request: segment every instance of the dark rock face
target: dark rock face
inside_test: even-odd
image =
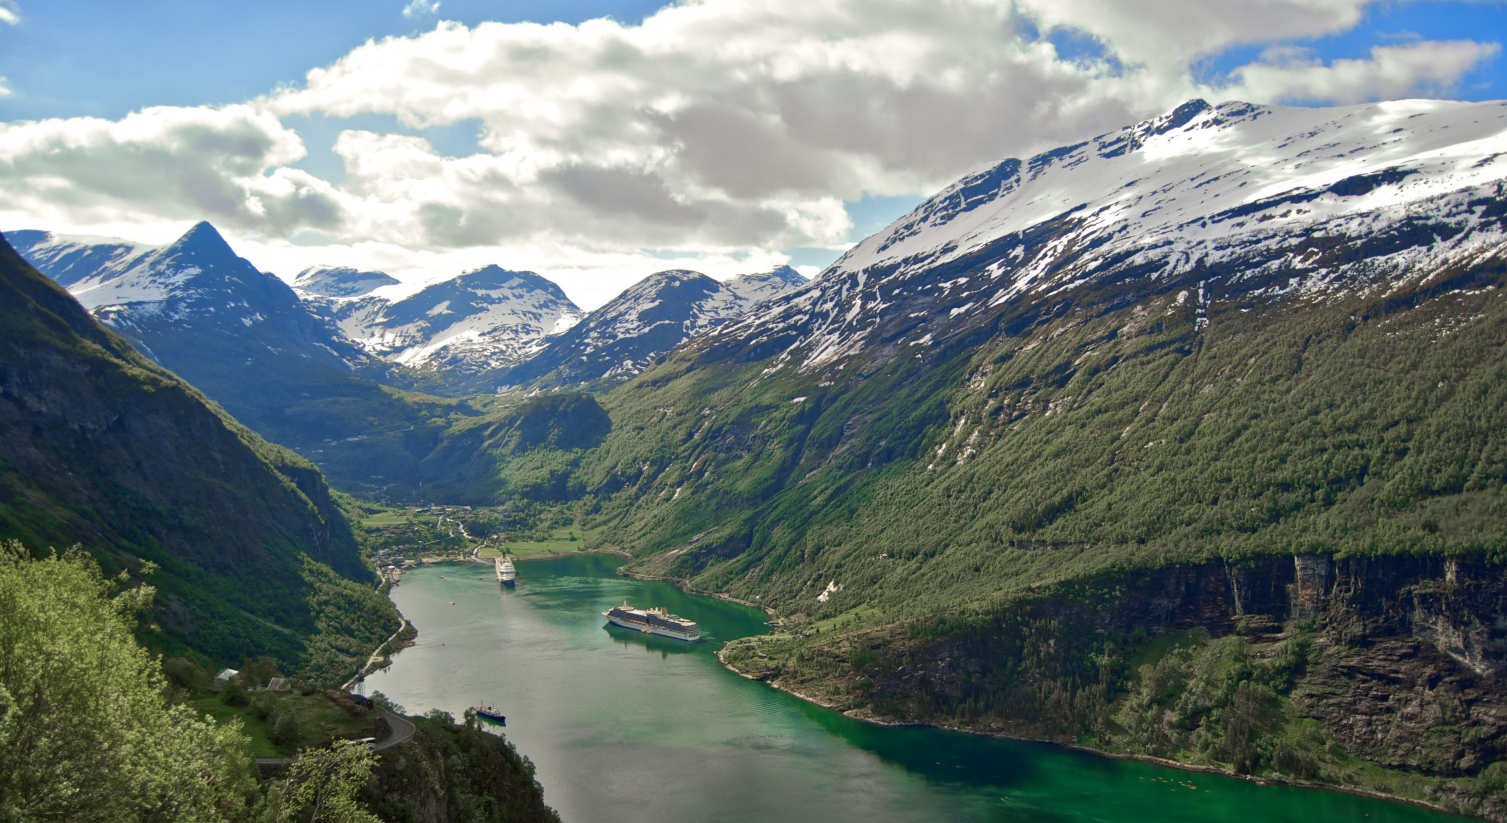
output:
[[[1285,697],[1301,716],[1317,720],[1345,753],[1387,767],[1442,780],[1474,777],[1507,754],[1507,568],[1469,560],[1402,556],[1367,558],[1309,554],[1236,563],[1215,562],[1167,567],[1066,584],[1053,594],[1016,604],[984,629],[911,650],[902,666],[872,668],[872,695],[905,704],[966,701],[984,683],[1005,684],[1015,708],[1003,711],[1003,720],[982,720],[980,730],[1068,741],[1078,736],[1057,723],[1075,715],[1072,706],[1054,708],[1042,697],[1062,682],[1076,679],[1091,698],[1094,688],[1123,685],[1145,675],[1125,670],[1115,679],[1076,662],[1115,646],[1129,653],[1148,640],[1201,629],[1213,638],[1244,637],[1252,649],[1273,648],[1304,632],[1312,641]],[[1444,786],[1436,795],[1498,820],[1506,812],[1497,799]]]

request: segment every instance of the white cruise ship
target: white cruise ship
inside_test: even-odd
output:
[[[516,570],[514,565],[510,558],[506,556],[496,558],[494,562],[497,579],[505,586],[513,586],[516,579]]]
[[[613,608],[603,613],[612,624],[639,631],[673,638],[695,643],[700,640],[699,627],[695,622],[670,615],[664,607],[645,610],[634,609],[625,601],[622,606]]]

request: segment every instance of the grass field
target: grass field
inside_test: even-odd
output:
[[[195,697],[186,701],[186,705],[203,715],[212,716],[219,725],[234,720],[241,721],[243,733],[250,739],[249,751],[252,758],[267,758],[288,757],[290,753],[273,744],[268,738],[268,732],[265,721],[257,717],[250,707],[234,707],[225,705],[220,695],[208,694]]]
[[[249,695],[254,706],[237,707],[226,705],[222,694],[201,694],[186,701],[186,705],[203,715],[212,716],[219,724],[239,719],[244,734],[250,739],[249,754],[255,758],[289,757],[297,750],[305,747],[326,745],[335,738],[354,738],[382,735],[376,715],[353,714],[322,692],[308,695],[259,691]],[[272,741],[269,726],[278,725],[282,747]]]
[[[389,526],[404,525],[410,522],[410,516],[404,511],[384,511],[364,518],[361,523],[361,528],[373,528]]]
[[[499,556],[504,550],[518,558],[526,558],[535,556],[597,550],[601,548],[595,539],[601,530],[583,531],[578,525],[553,529],[548,539],[541,541],[515,541],[499,545],[493,544],[482,549],[478,556],[484,558]],[[571,535],[576,537],[575,541],[570,540]]]
[[[322,746],[337,738],[354,738],[382,735],[375,715],[353,714],[324,693],[305,695],[295,693],[253,692],[251,698],[254,704],[266,711],[271,722],[281,733],[279,737],[287,746],[296,749],[312,746]]]

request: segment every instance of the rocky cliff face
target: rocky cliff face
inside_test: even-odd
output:
[[[1342,557],[1316,553],[1171,566],[1079,580],[1015,602],[968,626],[923,621],[904,633],[893,628],[854,635],[802,638],[800,652],[766,646],[764,660],[735,649],[724,656],[739,669],[862,716],[889,721],[938,723],[988,733],[1082,743],[1109,751],[1166,758],[1271,778],[1317,780],[1414,798],[1498,820],[1507,818],[1507,794],[1500,775],[1507,749],[1507,568],[1478,558]],[[847,671],[833,686],[832,663]]]

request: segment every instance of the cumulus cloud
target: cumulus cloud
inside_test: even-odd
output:
[[[1341,59],[1325,64],[1306,49],[1270,49],[1256,62],[1236,69],[1232,74],[1237,81],[1236,87],[1253,99],[1306,103],[1340,104],[1417,95],[1448,96],[1464,75],[1500,52],[1499,44],[1468,41],[1423,41],[1406,45],[1372,47],[1369,59]]]
[[[15,3],[8,0],[0,0],[0,24],[15,25],[19,25],[22,19],[20,13],[19,8]]]
[[[432,0],[412,0],[408,4],[402,11],[403,16],[412,18],[413,17],[436,14],[441,4]]]
[[[38,223],[51,216],[64,224],[128,221],[132,213],[147,219],[203,217],[232,228],[281,235],[302,227],[333,226],[340,222],[340,206],[331,185],[287,165],[305,156],[303,142],[269,113],[243,104],[218,108],[151,107],[116,121],[82,117],[0,125],[0,196],[5,199],[4,213],[29,215]]]
[[[19,208],[54,214],[203,216],[277,244],[309,229],[349,250],[372,242],[440,256],[533,249],[531,260],[639,260],[644,248],[723,261],[792,246],[844,247],[852,224],[842,204],[862,195],[923,195],[980,166],[1075,141],[1163,112],[1192,97],[1257,102],[1339,102],[1445,92],[1499,48],[1494,43],[1414,41],[1378,46],[1367,59],[1322,62],[1309,52],[1276,46],[1352,30],[1373,0],[919,0],[709,0],[673,4],[633,26],[606,19],[571,25],[439,23],[429,32],[368,42],[294,86],[237,108],[147,110],[117,122],[74,120],[0,126],[0,191]],[[480,122],[479,152],[449,157],[421,137],[348,129],[332,147],[347,172],[337,186],[292,168],[304,146],[278,118],[290,115],[391,115],[410,128]],[[1194,68],[1234,47],[1274,46],[1225,78],[1196,78]],[[436,12],[438,2],[414,0],[403,11],[409,17]],[[1064,36],[1091,47],[1067,57],[1055,46]]]
[[[1317,37],[1344,32],[1359,23],[1372,0],[1238,0],[1212,3],[1205,0],[1019,0],[1022,10],[1046,30],[1077,30],[1091,35],[1119,60],[1154,74],[1183,74],[1193,60],[1241,45]]]
[[[1052,46],[1023,32],[1023,20],[1005,4],[959,0],[943,8],[899,0],[824,3],[731,1],[668,7],[635,27],[601,19],[579,25],[485,24],[472,29],[448,23],[420,36],[369,43],[266,104],[276,112],[347,116],[367,112],[392,114],[413,127],[480,119],[485,156],[417,159],[413,147],[378,149],[368,136],[336,148],[366,191],[391,169],[388,191],[430,189],[404,171],[419,162],[428,181],[442,177],[452,184],[445,195],[416,200],[404,233],[418,242],[462,244],[542,229],[591,241],[648,245],[840,245],[851,225],[839,203],[866,192],[882,195],[923,191],[1006,154],[1077,137],[1085,130],[1107,130],[1161,108],[1191,90],[1146,89],[1136,78],[1116,77],[1108,65],[1062,61]]]

